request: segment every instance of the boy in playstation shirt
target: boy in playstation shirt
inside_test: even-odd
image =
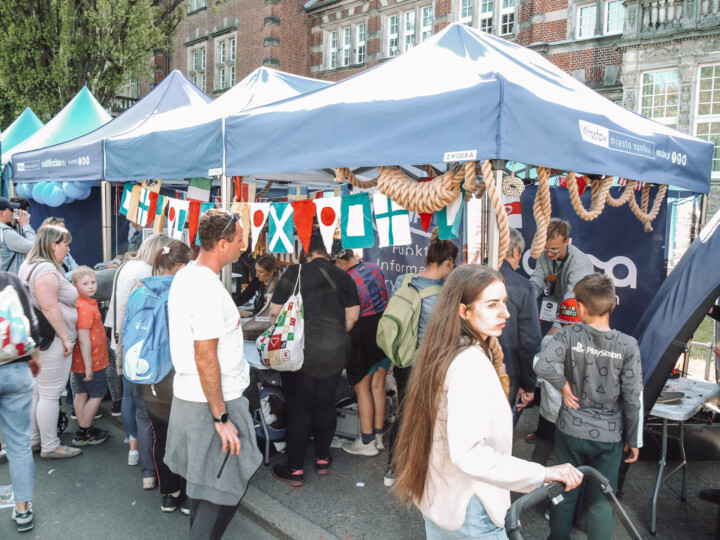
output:
[[[584,323],[563,328],[540,353],[535,368],[536,374],[563,393],[563,403],[556,422],[555,441],[555,456],[558,464],[569,463],[575,466],[591,465],[609,479],[615,489],[624,446],[629,453],[627,463],[636,461],[642,444],[643,425],[642,394],[643,389],[639,349],[635,339],[609,327],[609,318],[615,306],[615,290],[612,280],[606,275],[595,273],[582,278],[574,287],[580,317]],[[596,485],[590,483],[585,487],[588,506],[588,539],[611,539],[613,532],[612,509]],[[550,540],[569,538],[579,489],[564,494],[564,501],[550,508]]]

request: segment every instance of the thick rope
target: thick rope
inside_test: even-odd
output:
[[[510,381],[509,376],[505,373],[501,373],[501,369],[503,365],[503,361],[504,357],[502,349],[497,338],[495,337],[490,337],[488,343],[491,353],[491,359],[493,366],[497,373],[504,392],[507,398],[509,396],[510,388]]]
[[[368,189],[378,184],[378,178],[373,179],[366,181],[360,181],[351,170],[347,168],[336,168],[334,170],[336,175],[335,180],[336,183],[342,183],[346,180],[350,182],[354,186],[361,189]]]
[[[499,238],[498,256],[497,265],[495,269],[499,269],[502,263],[505,258],[510,241],[509,224],[506,209],[496,185],[492,167],[489,160],[485,160],[482,164],[482,170],[484,183],[488,197],[495,211]],[[467,172],[469,165],[473,167],[473,175],[474,173],[474,165],[469,162],[465,164]]]
[[[609,190],[606,197],[606,203],[613,207],[620,207],[626,203],[634,196],[634,192],[636,181],[632,180],[633,181],[628,181],[622,194],[618,199],[614,198]]]
[[[462,168],[457,171],[450,170],[440,176],[436,177],[433,181],[420,183],[412,180],[401,170],[395,167],[379,167],[380,175],[378,179],[378,191],[409,211],[423,213],[432,213],[448,206],[460,194],[460,184],[466,176]]]
[[[651,232],[653,229],[651,223],[657,216],[667,191],[667,185],[660,185],[653,204],[652,208],[648,213],[647,209],[649,205],[649,194],[651,186],[648,182],[644,186],[641,200],[642,210],[638,205],[635,196],[630,197],[628,203],[632,212],[644,225],[645,232]]]
[[[269,180],[266,184],[262,191],[256,195],[256,200],[258,200],[264,197],[269,191],[274,183],[274,180]]]
[[[532,244],[530,256],[536,259],[544,252],[547,236],[547,230],[551,215],[551,209],[549,185],[550,170],[545,167],[538,167],[538,187],[533,210],[537,228]]]
[[[613,178],[608,176],[604,181],[591,182],[590,187],[592,191],[592,201],[589,210],[585,209],[580,198],[576,177],[574,172],[568,172],[566,183],[570,196],[570,201],[577,214],[584,220],[591,221],[597,218],[601,213],[604,208],[609,191],[612,184]]]

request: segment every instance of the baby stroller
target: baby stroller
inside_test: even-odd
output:
[[[61,396],[60,401],[60,408],[58,417],[57,428],[57,433],[58,437],[62,435],[67,428],[69,423],[69,419],[67,414],[62,409],[63,399]]]
[[[522,540],[522,528],[520,517],[523,511],[542,502],[550,501],[553,505],[562,502],[565,487],[562,483],[552,482],[537,489],[517,499],[511,506],[506,516],[505,527],[509,540]],[[589,481],[594,482],[609,501],[613,510],[620,518],[621,522],[629,534],[631,538],[642,539],[642,537],[615,496],[613,489],[608,480],[594,468],[587,466],[577,467]]]

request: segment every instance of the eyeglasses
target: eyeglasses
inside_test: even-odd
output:
[[[559,248],[546,248],[545,251],[549,254],[555,255],[559,254],[565,245],[567,241],[567,239],[563,241],[563,242]]]
[[[222,238],[228,230],[228,227],[230,227],[230,225],[238,222],[238,218],[237,214],[228,211],[229,214],[230,212],[231,217],[221,233],[220,238]]]

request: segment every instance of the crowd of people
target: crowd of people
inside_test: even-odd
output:
[[[251,384],[250,365],[257,360],[253,340],[271,326],[301,283],[305,337],[302,369],[280,373],[287,409],[286,458],[271,469],[275,478],[293,487],[304,486],[306,447],[313,441],[315,474],[326,475],[332,467],[331,443],[337,427],[335,396],[343,370],[357,397],[361,436],[341,448],[352,455],[373,456],[388,448],[388,467],[383,481],[401,501],[416,505],[424,516],[428,538],[502,537],[511,491],[528,492],[548,481],[562,481],[570,492],[583,481],[578,465],[593,465],[615,485],[621,460],[634,461],[642,444],[641,373],[636,341],[608,326],[616,302],[612,280],[594,272],[588,257],[570,243],[570,225],[556,218],[549,223],[547,247],[529,281],[516,272],[525,247],[521,233],[512,229],[510,246],[499,272],[476,264],[457,268],[458,246],[432,235],[421,273],[399,276],[390,292],[381,269],[338,244],[329,252],[320,235],[313,235],[300,263],[283,271],[270,253],[254,259],[255,277],[245,289],[231,296],[218,277],[223,267],[237,261],[245,249],[241,220],[228,210],[212,209],[203,214],[198,225],[199,253],[162,233],[153,234],[119,265],[78,266],[69,254],[72,237],[61,219],[49,218],[35,232],[19,203],[0,198],[0,286],[16,289],[37,348],[31,353],[0,364],[0,423],[15,493],[14,519],[20,532],[32,529],[33,451],[43,459],[66,459],[81,455],[83,446],[104,444],[109,433],[92,425],[102,401],[110,392],[113,414],[120,415],[129,447],[128,465],[141,467],[143,489],[159,489],[162,512],[180,510],[190,516],[190,538],[220,538],[232,519],[249,482],[262,460],[245,391]],[[549,390],[554,389],[561,399],[546,405],[555,412],[530,439],[540,447],[554,449],[556,466],[547,467],[547,455],[527,462],[512,456],[513,427],[521,411],[534,401],[538,375]],[[400,366],[377,337],[385,311],[396,313],[393,295],[415,295],[411,357]],[[612,537],[611,509],[591,485],[585,495],[592,538]],[[551,538],[568,538],[578,498],[574,491],[550,511]],[[68,390],[77,422],[71,446],[60,444],[57,427],[61,395]],[[387,374],[395,378],[399,410],[391,427],[386,426]],[[494,346],[503,349],[504,365],[493,365]],[[151,327],[144,341],[136,338],[134,330]],[[574,310],[578,324],[568,324],[567,310]],[[140,366],[153,376],[151,384],[141,378]],[[112,288],[103,285],[111,268]],[[101,288],[109,302],[97,303]]]

